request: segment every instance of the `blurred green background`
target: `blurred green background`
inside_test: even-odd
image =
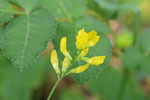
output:
[[[3,10],[14,11],[8,5],[10,5],[14,8],[21,12],[23,11],[22,9],[30,10],[33,5],[34,4],[35,8],[34,7],[33,11],[41,7],[50,11],[55,18],[58,25],[56,29],[57,29],[57,34],[56,39],[63,36],[62,34],[76,33],[83,25],[88,30],[95,30],[102,33],[107,36],[111,43],[111,49],[107,46],[105,44],[109,45],[109,43],[102,38],[105,43],[101,42],[105,48],[102,52],[106,51],[106,53],[110,51],[112,53],[107,55],[112,59],[107,59],[108,64],[104,64],[99,71],[97,75],[89,75],[91,79],[87,81],[87,79],[79,81],[77,77],[69,75],[62,80],[56,89],[52,97],[52,100],[150,100],[150,5],[150,0],[26,0],[21,4],[21,0],[0,0],[0,100],[46,100],[49,93],[56,81],[57,77],[49,61],[49,58],[51,50],[58,47],[60,39],[55,40],[53,36],[47,46],[47,49],[45,49],[40,53],[39,57],[36,61],[32,61],[32,65],[20,72],[12,63],[11,56],[15,53],[6,53],[10,51],[5,47],[9,46],[9,42],[5,45],[5,36],[8,36],[4,32],[9,32],[7,28],[7,24],[10,29],[9,23],[14,19],[20,14],[12,14]],[[10,37],[15,38],[10,33],[7,39],[8,41],[10,40],[10,44],[12,43]],[[76,21],[76,30],[72,27]],[[9,3],[3,7],[5,1]],[[14,25],[19,25],[19,22],[14,23]],[[78,76],[78,77],[83,78],[82,75]],[[17,30],[21,31],[18,26]],[[42,28],[47,27],[41,25]],[[12,50],[12,47],[8,48],[8,49]],[[97,51],[98,51],[102,48],[100,47]],[[39,3],[33,3],[36,1]],[[47,40],[45,43],[47,44]],[[84,17],[89,16],[91,17]]]

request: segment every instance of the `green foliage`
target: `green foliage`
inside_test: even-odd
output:
[[[106,36],[103,33],[109,32],[110,31],[106,24],[102,23],[103,22],[97,21],[95,20],[90,17],[86,17],[79,20],[75,23],[65,22],[59,22],[58,27],[58,36],[54,39],[55,49],[58,50],[60,49],[60,41],[63,36],[67,37],[67,47],[73,57],[75,57],[77,53],[77,50],[75,46],[75,36],[76,36],[78,31],[82,28],[85,28],[85,31],[90,32],[88,31],[93,31],[90,29],[93,29],[99,33],[97,34],[101,37],[100,40],[95,47],[90,48],[89,52],[87,56],[89,57],[96,56],[106,56],[105,63],[99,66],[91,66],[84,72],[80,74],[73,74],[73,76],[79,85],[82,85],[87,81],[97,76],[101,69],[101,67],[105,65],[109,62],[111,53],[111,46],[110,42]],[[65,58],[63,56],[59,50],[58,55],[62,55],[60,57],[61,61]],[[74,67],[81,65],[80,61],[79,63],[75,64]],[[98,27],[101,26],[101,28]],[[91,24],[93,25],[90,25]]]
[[[76,26],[76,32],[82,28],[85,28],[86,31],[91,31],[91,29],[96,31],[99,35],[101,35],[105,33],[111,33],[110,29],[104,22],[100,21],[97,20],[92,17],[86,16],[82,18],[78,20],[77,19]]]
[[[145,29],[141,34],[140,37],[140,43],[142,50],[146,52],[150,52],[150,43],[149,45],[150,41],[150,28]]]
[[[98,76],[98,77],[88,82],[89,86],[88,84],[89,89],[93,92],[95,92],[99,95],[101,95],[108,99],[109,100],[117,100],[117,95],[119,92],[120,85],[121,81],[121,77],[120,73],[116,70],[108,67],[108,68],[103,69],[99,75]]]
[[[139,49],[135,47],[132,47],[128,49],[124,52],[123,57],[123,63],[126,68],[130,70],[136,70],[140,64],[141,61],[143,56]]]
[[[97,43],[95,47],[90,48],[89,52],[88,53],[87,57],[98,56],[106,56],[105,62],[102,64],[98,66],[94,66],[90,65],[90,66],[86,71],[79,74],[73,74],[73,76],[78,84],[81,85],[83,85],[85,82],[90,80],[94,78],[99,74],[102,69],[102,67],[103,67],[110,61],[111,51],[111,46],[110,42],[106,36],[104,35],[101,36],[100,34],[101,38],[100,41]],[[77,62],[79,63],[75,66],[78,66],[82,64],[81,62]]]
[[[9,5],[7,0],[4,0],[0,1],[0,23],[4,23],[10,21],[12,19],[14,14],[12,13],[10,12],[13,11],[11,12],[16,11],[10,6],[12,5]]]
[[[86,100],[86,99],[82,93],[81,94],[81,90],[80,92],[79,90],[75,88],[71,88],[67,89],[66,88],[62,91],[61,92],[59,100]]]
[[[147,73],[150,74],[150,67],[149,69],[150,65],[150,56],[145,56],[147,57],[143,57],[143,59],[141,61],[140,66],[141,70],[142,70]]]
[[[2,44],[4,40],[4,29],[0,27],[0,47],[2,47]]]
[[[130,78],[133,76],[128,76],[128,75],[124,77],[123,75],[126,73],[121,73],[115,69],[114,69],[110,67],[108,67],[101,71],[101,75],[100,73],[99,76],[93,80],[89,81],[88,84],[89,90],[97,94],[101,97],[101,96],[107,99],[108,100],[144,100],[142,99],[143,97],[143,93],[142,95],[141,89],[139,85],[138,83],[137,85],[137,81],[133,78]]]
[[[120,0],[106,0],[108,1],[104,0],[87,0],[89,1],[88,4],[89,8],[93,9],[95,11],[103,17],[103,18],[108,19],[113,19],[117,17],[118,7],[119,9],[119,4]]]
[[[51,12],[57,17],[64,18],[75,18],[75,19],[80,17],[84,12],[86,9],[86,4],[84,0],[41,0],[41,2],[45,8],[46,8]]]
[[[130,47],[131,45],[132,47],[133,41],[133,36],[131,32],[126,30],[127,31],[122,31],[124,32],[120,33],[117,35],[115,41],[116,39],[116,42],[117,46],[121,49],[126,49]]]
[[[70,51],[71,56],[74,58],[75,57],[77,53],[75,45],[75,35],[76,37],[75,28],[75,23],[71,22],[58,22],[58,24],[57,33],[58,33],[55,39],[54,40],[54,48],[58,51],[58,55],[59,55],[61,61],[63,61],[64,57],[62,53],[60,51],[60,41],[62,37],[67,37],[67,47],[68,51]]]
[[[34,89],[35,89],[40,86],[43,80],[44,75],[43,77],[45,70],[46,72],[47,67],[47,65],[46,67],[48,61],[44,58],[40,58],[37,62],[33,63],[32,67],[29,69],[27,69],[22,72],[21,72],[17,70],[13,69],[11,62],[5,57],[4,57],[2,53],[0,51],[0,74],[1,72],[0,78],[1,76],[0,85],[1,89],[0,90],[0,95],[3,95],[3,99],[1,100],[30,100],[31,98],[31,90]]]
[[[0,8],[6,7],[4,6],[7,4],[8,0],[0,0]]]
[[[87,97],[86,99],[83,92],[88,92],[91,96],[96,94],[100,97],[98,100],[102,99],[113,100],[145,100],[142,93],[141,89],[137,80],[141,75],[141,71],[148,76],[150,72],[149,64],[150,65],[150,44],[150,29],[148,28],[143,31],[140,35],[139,40],[139,46],[137,41],[138,39],[138,33],[141,28],[142,30],[144,25],[140,28],[139,27],[140,17],[140,13],[139,9],[135,6],[130,4],[134,2],[138,2],[140,0],[133,0],[135,1],[127,0],[56,0],[0,0],[0,100],[30,100],[33,95],[33,90],[41,86],[43,80],[44,74],[47,69],[46,66],[50,65],[49,58],[42,58],[40,53],[46,48],[47,44],[51,39],[53,41],[54,47],[58,53],[59,61],[59,66],[61,70],[62,61],[64,60],[64,55],[60,51],[60,41],[62,37],[67,37],[67,49],[73,58],[74,59],[77,54],[77,50],[75,44],[76,40],[75,38],[77,34],[80,29],[84,28],[86,32],[90,31],[95,30],[100,37],[99,41],[95,47],[91,47],[86,57],[101,56],[106,56],[104,63],[98,66],[91,66],[85,71],[81,73],[77,74],[72,74],[72,76],[79,85],[83,85],[86,81],[88,84],[88,90],[84,87],[85,91],[78,90],[80,89],[72,88],[63,90],[59,95],[58,99],[63,100],[81,100],[90,99]],[[109,25],[110,19],[115,19],[120,16],[117,15],[122,14],[125,18],[125,22],[121,23],[124,24],[129,21],[131,24],[129,25],[134,25],[134,36],[133,38],[129,32],[125,32],[122,34],[120,34],[125,25],[119,25],[114,24],[110,29]],[[111,52],[113,53],[112,61],[110,64],[114,66],[117,61],[119,66],[118,70],[111,67],[103,68],[109,63],[111,56]],[[106,34],[108,33],[112,33],[111,31],[114,27],[116,28],[115,32],[119,30],[115,45],[113,40],[116,34]],[[134,21],[129,19],[128,16],[123,15],[130,14],[123,11],[129,12],[131,9],[136,16],[131,16]],[[77,61],[71,68],[86,64],[82,61]],[[48,49],[46,51],[46,54],[53,49],[53,48],[48,45]],[[109,38],[111,39],[114,44],[112,51],[111,51],[111,45]],[[37,95],[32,99],[40,100],[41,95],[37,96]],[[132,30],[132,27],[127,27],[125,28]],[[120,62],[120,56],[121,58],[123,53],[123,58]],[[67,79],[67,77],[64,81],[63,86]],[[115,20],[117,23],[121,21]],[[116,48],[116,44],[120,49]],[[123,67],[120,63],[123,62]],[[23,71],[21,73],[18,69]],[[45,99],[47,95],[47,91],[46,90],[46,94]],[[132,42],[134,37],[134,43]],[[26,67],[30,67],[27,70]],[[16,67],[17,69],[12,68]],[[59,90],[58,88],[57,94]]]
[[[18,4],[25,10],[28,11],[32,11],[35,6],[36,6],[39,1],[40,0],[17,0]]]
[[[15,67],[21,69],[26,67],[31,63],[32,63],[35,58],[36,60],[36,58],[46,46],[48,42],[48,41],[52,39],[56,32],[56,28],[55,30],[56,24],[55,20],[53,17],[50,13],[45,10],[39,10],[27,15],[24,15],[20,16],[9,23],[6,30],[4,46],[4,50],[7,56],[10,57]],[[44,26],[44,30],[43,28]],[[39,26],[40,25],[42,26]]]
[[[111,46],[110,42],[106,36],[105,37],[104,33],[109,32],[110,32],[110,31],[107,25],[90,17],[87,17],[83,18],[78,21],[77,22],[76,26],[78,30],[82,28],[86,28],[84,29],[88,32],[92,30],[90,29],[94,29],[100,37],[100,39],[98,43],[94,47],[90,48],[89,52],[88,53],[87,57],[98,56],[106,56],[106,58],[104,64],[103,64],[99,66],[90,66],[85,72],[78,74],[74,74],[73,76],[79,85],[83,85],[86,81],[88,81],[93,78],[97,76],[99,73],[101,69],[101,67],[105,65],[109,62],[111,54]],[[81,64],[80,62],[75,66],[79,66]]]

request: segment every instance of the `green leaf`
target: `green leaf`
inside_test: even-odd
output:
[[[0,27],[0,47],[2,47],[2,44],[4,40],[4,29]]]
[[[5,7],[8,2],[8,0],[0,0],[0,8],[1,8]]]
[[[99,21],[91,17],[87,16],[84,17],[80,19],[76,22],[76,32],[82,28],[85,28],[86,32],[87,31],[95,30],[100,36],[102,33],[111,33],[110,29],[106,24],[101,21]]]
[[[13,15],[13,11],[16,11],[9,5],[7,0],[1,0],[0,3],[0,23],[4,23],[10,21],[13,17],[14,13]]]
[[[54,48],[57,50],[58,54],[58,55],[60,62],[63,61],[64,57],[64,56],[60,51],[60,41],[62,37],[67,37],[67,50],[70,51],[71,56],[74,58],[76,56],[77,52],[75,45],[75,35],[76,37],[75,30],[75,24],[71,22],[58,22],[57,35],[53,41],[54,43]]]
[[[104,35],[101,34],[109,31],[109,29],[104,23],[100,22],[99,23],[95,20],[91,18],[92,20],[84,20],[80,20],[75,23],[67,22],[59,22],[58,27],[58,35],[54,40],[55,49],[58,51],[58,56],[60,57],[61,61],[65,58],[64,57],[60,51],[60,41],[62,37],[66,36],[67,38],[67,48],[70,52],[73,58],[77,55],[77,50],[75,44],[75,39],[78,30],[84,27],[87,32],[91,31],[92,30],[96,30],[100,36],[101,37],[100,40],[95,47],[90,48],[90,50],[88,54],[88,57],[97,56],[106,56],[105,63],[99,66],[91,66],[84,72],[80,74],[73,74],[73,76],[79,85],[81,85],[85,83],[87,81],[97,76],[101,69],[101,67],[105,65],[109,62],[111,53],[111,44],[108,38]],[[81,65],[80,61],[79,63],[72,67],[76,67],[80,65]],[[90,19],[90,17],[88,17],[89,19]],[[85,23],[83,22],[85,21]]]
[[[150,28],[148,28],[144,30],[140,36],[140,41],[139,41],[142,49],[144,50],[142,51],[149,52],[150,52],[150,43],[149,45],[150,41]]]
[[[76,88],[70,88],[68,89],[66,88],[62,91],[61,92],[59,98],[59,100],[86,100],[85,96],[83,95],[81,91],[80,91]]]
[[[13,14],[0,12],[0,22],[3,23],[7,22],[13,18]]]
[[[83,28],[88,32],[92,30],[95,30],[100,37],[100,39],[98,43],[97,42],[96,46],[90,48],[89,52],[87,56],[87,57],[100,56],[106,56],[106,58],[104,64],[97,66],[90,66],[86,71],[79,74],[73,74],[73,76],[79,85],[83,85],[86,81],[90,81],[89,80],[94,78],[98,75],[101,70],[101,66],[102,67],[107,64],[110,60],[111,52],[111,44],[109,40],[103,33],[110,32],[110,30],[108,26],[102,22],[96,20],[91,17],[85,16],[87,17],[85,17],[81,19],[76,22],[76,33],[82,28]],[[82,64],[79,61],[78,64],[77,63],[76,67]]]
[[[37,62],[36,61],[30,69],[27,69],[22,72],[13,69],[12,66],[11,62],[5,57],[4,57],[1,52],[0,57],[0,65],[3,65],[1,66],[0,67],[0,71],[2,72],[1,80],[0,82],[2,82],[0,92],[2,96],[3,99],[1,100],[30,100],[31,98],[31,94],[33,89],[36,89],[41,85],[44,78],[44,74],[47,69],[47,65],[46,67],[48,61],[44,58],[40,58]],[[3,83],[2,81],[3,79]]]
[[[103,8],[111,10],[115,10],[119,8],[118,7],[121,2],[120,0],[96,0]]]
[[[139,65],[143,56],[142,55],[142,54],[139,49],[135,47],[132,47],[128,49],[124,52],[123,57],[123,63],[126,68],[130,70],[136,70],[136,69]]]
[[[93,10],[97,12],[97,14],[101,14],[99,15],[106,19],[113,19],[117,17],[118,11],[117,12],[118,5],[117,5],[114,3],[109,3],[108,1],[100,0],[88,0],[88,7]]]
[[[137,81],[133,78],[131,79],[132,76],[128,76],[131,78],[129,79],[127,75],[126,78],[126,79],[122,85],[122,82],[124,77],[123,77],[122,73],[121,73],[115,69],[111,68],[112,67],[108,67],[103,70],[102,71],[100,75],[99,73],[99,76],[93,80],[89,81],[88,84],[88,88],[91,92],[96,94],[108,100],[144,100],[140,98],[143,96],[142,91],[140,87],[138,82],[137,84]],[[121,97],[121,99],[117,99],[119,98],[120,95]]]
[[[143,57],[143,59],[141,61],[140,66],[141,70],[143,70],[145,72],[150,74],[150,56],[145,56],[147,57]]]
[[[83,14],[86,9],[86,4],[84,0],[41,0],[41,2],[45,8],[46,8],[51,12],[57,17],[64,18],[78,18]]]
[[[33,10],[36,5],[38,4],[39,0],[17,0],[21,7],[27,11],[29,11]]]
[[[98,66],[94,66],[90,65],[90,67],[85,71],[81,73],[77,74],[73,74],[73,76],[78,84],[81,85],[83,85],[85,82],[90,80],[94,78],[99,74],[102,69],[102,67],[103,67],[110,61],[111,51],[111,44],[108,38],[104,35],[100,35],[101,37],[99,41],[96,45],[97,46],[95,46],[91,48],[90,49],[88,53],[87,57],[100,56],[106,56],[106,58],[103,64],[102,64]],[[78,63],[76,66],[76,67],[82,64],[79,62]]]
[[[110,67],[105,67],[107,68],[104,68],[98,76],[98,77],[93,80],[92,80],[88,82],[88,86],[89,90],[93,92],[93,93],[97,93],[97,94],[102,96],[109,100],[117,100],[117,95],[119,92],[120,85],[121,81],[121,77],[122,78],[119,72],[116,70]]]
[[[0,49],[0,99],[3,100],[4,100],[3,97],[3,86],[5,83],[6,77],[7,75],[5,74],[7,74],[9,70],[9,66],[12,66],[10,65],[12,64],[8,63],[8,59],[6,59],[6,56],[5,58],[3,54]]]
[[[12,61],[15,67],[18,68],[22,69],[29,66],[40,54],[42,50],[46,48],[48,41],[50,41],[54,36],[56,32],[56,23],[54,18],[50,13],[45,10],[40,10],[33,13],[31,13],[27,15],[20,16],[15,19],[9,23],[5,31],[5,35],[4,50],[6,54]]]

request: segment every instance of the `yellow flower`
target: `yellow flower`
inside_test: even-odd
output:
[[[91,58],[89,58],[83,57],[82,60],[85,61],[91,65],[96,65],[97,66],[103,63],[104,63],[105,57],[106,56],[95,56]]]
[[[76,37],[76,45],[77,49],[81,50],[86,48],[88,44],[88,34],[84,31],[86,30],[83,29],[79,30],[78,35]]]
[[[57,74],[60,74],[60,70],[58,66],[59,63],[56,50],[53,50],[51,53],[51,62],[53,67]]]
[[[70,63],[70,61],[66,58],[68,57],[65,57],[62,63],[62,72],[65,72],[68,67],[69,67]]]
[[[86,64],[86,65],[76,67],[76,68],[70,70],[70,73],[79,73],[83,72],[88,68],[90,64]]]
[[[64,37],[61,39],[60,46],[60,51],[70,60],[72,60],[72,58],[68,51],[67,50],[67,45],[66,47],[67,43],[66,45],[67,41],[67,39],[68,38]]]
[[[89,50],[89,48],[82,50],[77,59],[81,59],[79,58],[86,56]]]
[[[95,31],[90,31],[88,35],[89,39],[89,43],[88,44],[89,47],[93,46],[97,45],[96,44],[99,40],[99,36],[97,36],[97,32]]]
[[[97,36],[97,32],[93,30],[93,31],[88,32],[90,33],[86,33],[84,29],[80,29],[82,30],[79,30],[78,35],[76,37],[76,46],[78,50],[82,50],[87,48],[90,47],[97,45],[96,44],[99,40],[99,36]]]

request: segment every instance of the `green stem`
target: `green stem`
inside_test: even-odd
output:
[[[57,80],[50,93],[47,99],[47,100],[51,100],[50,99],[57,86],[62,79],[65,75],[63,73],[60,78]]]
[[[48,100],[50,100],[51,97],[56,88],[59,83],[63,78],[65,76],[69,74],[70,73],[68,73],[71,67],[70,67],[65,71],[67,72],[62,73],[60,77],[58,74],[58,79],[52,89],[47,99]],[[70,66],[73,66],[76,62],[77,58],[81,52],[79,52],[75,58]]]
[[[116,100],[121,100],[122,98],[122,96],[124,92],[125,85],[127,80],[128,74],[128,70],[125,68],[124,76],[121,82],[119,93],[118,95],[118,99]]]
[[[133,99],[132,97],[133,100],[137,100],[136,93],[135,95],[136,91],[136,88],[134,83],[133,82],[134,78],[132,74],[130,73],[129,72],[128,79],[129,83],[132,94]]]
[[[134,45],[137,46],[138,46],[138,37],[139,33],[140,19],[140,12],[138,12],[137,11],[135,20],[134,33]]]

